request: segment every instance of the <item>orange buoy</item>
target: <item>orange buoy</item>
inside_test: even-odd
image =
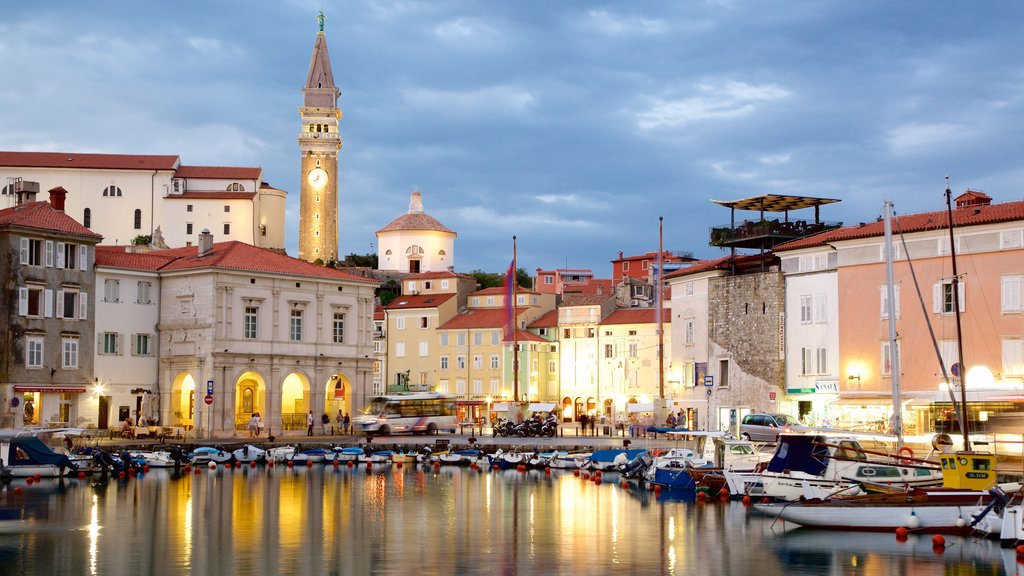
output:
[[[1018,545],[1015,550],[1018,555],[1024,555],[1024,544],[1020,545]]]
[[[745,506],[749,506],[751,503],[751,499],[749,495],[744,495],[742,498],[742,502]],[[721,497],[726,497],[729,495],[727,494],[723,494],[725,495],[721,495]]]
[[[591,479],[590,478],[590,474],[585,472],[582,475],[582,479],[587,480]]]
[[[433,467],[435,471],[439,470],[441,466],[440,463],[441,462],[434,462],[433,465]]]
[[[211,461],[208,465],[209,469],[213,470],[217,468],[217,464],[216,463]]]
[[[340,465],[339,461],[338,460],[334,460],[332,463],[332,464],[334,468],[338,468]]]
[[[492,467],[493,472],[494,471],[498,471],[500,470],[500,466],[498,464],[494,464]]]
[[[150,468],[147,463],[147,465],[144,465],[142,469],[144,471],[142,472],[148,473],[150,470]]]
[[[191,466],[190,464],[186,464],[184,467],[184,472],[189,473],[191,472]]]
[[[369,460],[366,464],[366,470],[369,471],[372,469],[372,462],[369,462]]]
[[[653,488],[654,493],[659,495],[662,490],[662,486],[659,484],[655,484]]]
[[[727,496],[730,494],[729,493],[728,489],[723,487],[719,492],[719,496]]]
[[[35,483],[35,481],[34,477],[30,477],[32,476],[26,478],[26,484],[30,486]]]
[[[14,494],[17,495],[21,495],[23,491],[22,487],[19,486],[14,488]]]
[[[698,502],[706,502],[707,498],[707,496],[706,492],[699,492],[696,494],[696,498]]]
[[[120,471],[118,474],[118,478],[120,479],[124,479],[126,476],[124,471]]]
[[[602,482],[601,478],[598,476],[599,477],[595,477],[594,480],[595,485],[600,485]]]
[[[401,468],[403,467],[403,463],[401,462],[397,462],[396,465],[397,468]]]
[[[771,500],[770,497],[765,496],[761,498],[761,502],[764,503],[770,503]]]
[[[935,534],[932,538],[933,547],[940,547],[945,548],[945,538],[940,534]]]
[[[275,464],[273,460],[269,460],[267,463],[268,468],[273,468]]]
[[[239,461],[235,463],[235,468],[241,468],[242,466],[242,462]]]
[[[551,471],[550,467],[546,467],[545,470],[545,474],[546,476],[550,476],[551,475]]]
[[[195,475],[200,475],[201,471],[201,469],[200,467],[196,467],[194,470]]]
[[[294,462],[290,460],[289,460],[287,464],[288,467],[290,468],[294,467]]]
[[[311,468],[313,466],[313,462],[311,460],[307,460],[306,465],[307,468]]]
[[[909,532],[906,527],[898,527],[895,531],[896,536],[898,539],[903,538],[903,539],[907,538]]]
[[[36,473],[33,477],[34,478],[36,482],[40,482],[42,478],[41,474]]]
[[[133,468],[129,468],[128,471],[128,476],[130,477],[134,477],[136,474],[136,470]]]
[[[354,462],[352,460],[348,460],[346,464],[347,464],[347,467],[351,468],[354,466]]]
[[[577,469],[573,471],[574,476],[579,477],[580,475],[580,471],[581,470]]]
[[[232,464],[229,462],[225,462],[224,464],[224,468],[226,469],[230,469],[232,468]]]
[[[79,471],[77,474],[77,478],[80,480],[84,480],[86,476],[85,472],[83,471]]]
[[[250,464],[250,468],[256,468],[256,463],[255,461],[251,461]]]

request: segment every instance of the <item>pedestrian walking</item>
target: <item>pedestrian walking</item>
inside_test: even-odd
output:
[[[322,435],[328,435],[330,426],[330,417],[326,412],[321,415]]]
[[[257,417],[256,413],[253,413],[250,418],[247,428],[249,433],[249,437],[253,439],[256,435],[257,429]]]
[[[343,417],[343,426],[344,434],[349,434],[350,420],[350,416],[346,413]]]
[[[584,413],[579,416],[580,429],[583,435],[586,435],[587,431],[588,418],[586,413]]]
[[[314,419],[312,410],[310,410],[307,415],[307,436],[313,436]]]

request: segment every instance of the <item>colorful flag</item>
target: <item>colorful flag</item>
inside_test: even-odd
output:
[[[507,271],[505,279],[505,316],[504,341],[513,341],[515,336],[514,331],[515,329],[514,306],[516,273],[514,266],[514,259]]]

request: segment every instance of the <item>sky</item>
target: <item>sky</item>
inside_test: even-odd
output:
[[[23,2],[3,1],[0,29],[0,150],[178,155],[188,165],[261,166],[267,183],[288,191],[286,249],[296,256],[299,190],[298,109],[317,29],[316,14],[323,9],[328,47],[340,96],[339,254],[374,251],[376,231],[407,210],[411,191],[422,191],[425,211],[456,232],[455,269],[501,272],[509,265],[515,235],[519,268],[590,268],[600,277],[611,277],[611,259],[658,250],[658,217],[664,217],[663,248],[712,259],[725,253],[708,245],[710,227],[729,223],[729,210],[710,202],[774,193],[841,199],[821,209],[823,219],[853,224],[876,219],[888,198],[899,215],[943,209],[946,175],[954,192],[983,190],[998,202],[1024,199],[1024,2],[699,0],[630,2],[415,0],[325,0],[128,2],[123,0]]]

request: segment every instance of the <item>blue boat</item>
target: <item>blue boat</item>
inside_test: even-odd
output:
[[[584,467],[592,470],[609,471],[613,471],[617,470],[618,465],[627,463],[647,451],[646,449],[602,449],[592,452],[588,461]]]

